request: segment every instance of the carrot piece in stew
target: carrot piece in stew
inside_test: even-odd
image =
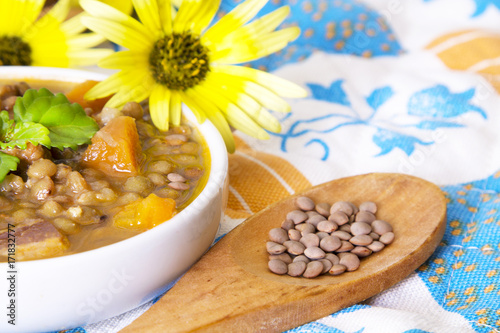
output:
[[[152,193],[145,198],[137,200],[127,205],[113,217],[113,223],[115,226],[125,228],[137,230],[145,230],[150,229],[166,221],[175,215],[175,201],[170,198],[163,198]]]
[[[94,100],[86,100],[84,97],[85,93],[95,86],[100,81],[88,80],[77,85],[70,91],[65,95],[71,103],[76,103],[80,104],[84,108],[91,108],[95,112],[101,110],[107,102],[111,97],[111,96],[101,98]]]
[[[119,116],[111,120],[95,134],[83,155],[83,164],[88,167],[101,171],[111,176],[122,177],[137,176],[140,172],[140,163],[142,155],[138,134],[134,118],[127,116]]]

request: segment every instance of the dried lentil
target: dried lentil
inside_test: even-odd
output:
[[[358,269],[361,263],[360,258],[368,257],[373,253],[381,251],[384,247],[394,241],[395,236],[391,225],[385,221],[377,219],[375,215],[378,209],[377,205],[370,201],[363,202],[359,208],[349,201],[338,201],[333,204],[323,203],[315,204],[313,200],[303,195],[295,199],[296,208],[286,214],[286,218],[282,223],[280,228],[271,229],[267,246],[269,257],[269,269],[276,274],[288,274],[289,276],[311,278],[327,273],[331,275],[339,275],[347,271],[350,272]]]
[[[329,271],[330,274],[336,276],[334,275],[339,275],[343,273],[347,270],[347,267],[341,264],[334,264],[330,270]]]
[[[281,244],[290,239],[289,238],[287,233],[284,229],[280,228],[274,228],[269,231],[269,239],[274,242]]]
[[[292,259],[291,256],[287,253],[280,253],[282,254],[270,255],[269,256],[269,260],[276,259],[280,260],[288,264],[292,263]]]
[[[301,197],[297,197],[296,202],[297,207],[302,210],[305,211],[310,211],[314,209],[315,208],[315,204],[313,200],[309,198],[304,196],[299,196]]]
[[[305,247],[303,244],[298,241],[288,240],[290,241],[285,241],[283,244],[283,246],[285,246],[288,252],[289,253],[295,255],[299,255],[304,253]]]
[[[274,273],[277,274],[282,275],[287,273],[288,272],[288,268],[287,264],[282,261],[277,259],[272,259],[274,260],[270,260],[268,265],[270,270]]]
[[[295,277],[300,276],[303,274],[306,269],[307,263],[304,261],[297,261],[290,263],[288,266],[288,275]]]
[[[322,263],[318,261],[312,261],[307,264],[306,269],[303,274],[302,276],[306,277],[307,278],[313,278],[319,276],[322,272],[324,267]]]
[[[385,246],[386,245],[381,242],[377,241],[373,241],[372,244],[368,245],[367,248],[368,248],[374,252],[378,252],[382,250]]]

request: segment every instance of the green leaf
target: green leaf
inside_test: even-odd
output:
[[[16,123],[10,132],[3,139],[0,143],[0,148],[4,149],[17,147],[22,149],[26,149],[27,142],[30,142],[34,145],[43,145],[49,148],[51,147],[51,141],[49,137],[49,130],[43,125],[31,122],[27,122],[25,123]]]
[[[68,147],[76,149],[78,145],[87,144],[99,128],[98,124],[90,117],[88,116],[80,105],[76,103],[71,104],[64,94],[59,93],[55,95],[45,88],[38,90],[28,89],[23,97],[17,99],[14,108],[14,118],[16,122],[33,122],[38,123],[44,126],[50,131],[49,136],[52,147],[56,147],[62,150]]]
[[[9,115],[7,111],[1,111],[0,114],[0,141],[4,142],[6,141],[6,137],[8,137],[10,132],[11,132],[13,127],[14,121],[9,118]]]
[[[45,88],[42,88],[38,90],[30,89],[26,91],[22,98],[17,98],[14,107],[14,119],[16,122],[25,121],[34,121],[33,118],[39,118],[39,115],[33,113],[32,115],[33,110],[37,108],[41,110],[46,109],[50,107],[51,99],[55,95]],[[38,106],[29,110],[30,106],[31,106],[37,101]]]
[[[17,170],[17,167],[20,161],[17,157],[1,152],[0,153],[0,183],[4,180],[6,175],[11,171],[13,171]]]

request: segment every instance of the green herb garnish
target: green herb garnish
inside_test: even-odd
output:
[[[13,171],[17,170],[17,167],[20,161],[17,157],[1,152],[0,153],[0,181],[4,181],[3,180],[10,171]]]
[[[34,145],[42,145],[48,148],[54,147],[62,150],[66,148],[76,149],[80,145],[90,143],[90,140],[100,127],[91,117],[87,116],[82,107],[76,103],[71,104],[63,93],[59,93],[55,95],[45,88],[38,90],[30,89],[25,92],[24,96],[17,98],[13,111],[15,119],[10,119],[7,111],[0,112],[0,149],[17,147],[25,150],[28,141]],[[9,172],[17,169],[19,158],[0,152],[0,181],[2,181]]]
[[[87,116],[82,107],[76,103],[71,104],[63,93],[59,93],[55,95],[45,88],[38,90],[27,90],[23,97],[17,99],[14,108],[14,120],[17,122],[32,122],[40,124],[44,126],[49,130],[50,146],[58,148],[61,150],[68,147],[74,149],[83,144],[89,143],[92,137],[99,128],[97,124],[91,117]]]
[[[7,111],[2,111],[0,114],[0,148],[4,149],[7,148],[13,148],[17,147],[25,150],[27,143],[30,142],[35,145],[41,144],[45,146],[50,147],[51,142],[49,136],[49,130],[45,127],[43,125],[32,122],[16,122],[10,119]]]

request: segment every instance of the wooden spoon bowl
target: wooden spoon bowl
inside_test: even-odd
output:
[[[385,173],[374,173],[334,180],[317,186],[279,201],[251,217],[224,237],[181,278],[176,285],[145,313],[122,331],[175,332],[204,331],[231,332],[280,332],[320,318],[373,296],[388,288],[404,278],[426,261],[438,245],[444,233],[446,224],[446,200],[442,191],[436,185],[416,177],[401,174]],[[272,274],[267,267],[268,257],[265,246],[270,229],[280,226],[287,212],[295,209],[295,198],[302,195],[308,196],[317,203],[322,202],[350,201],[357,205],[365,201],[374,201],[378,207],[377,218],[388,221],[393,227],[396,238],[394,242],[379,252],[362,259],[358,270],[337,276],[323,275],[313,279]]]

